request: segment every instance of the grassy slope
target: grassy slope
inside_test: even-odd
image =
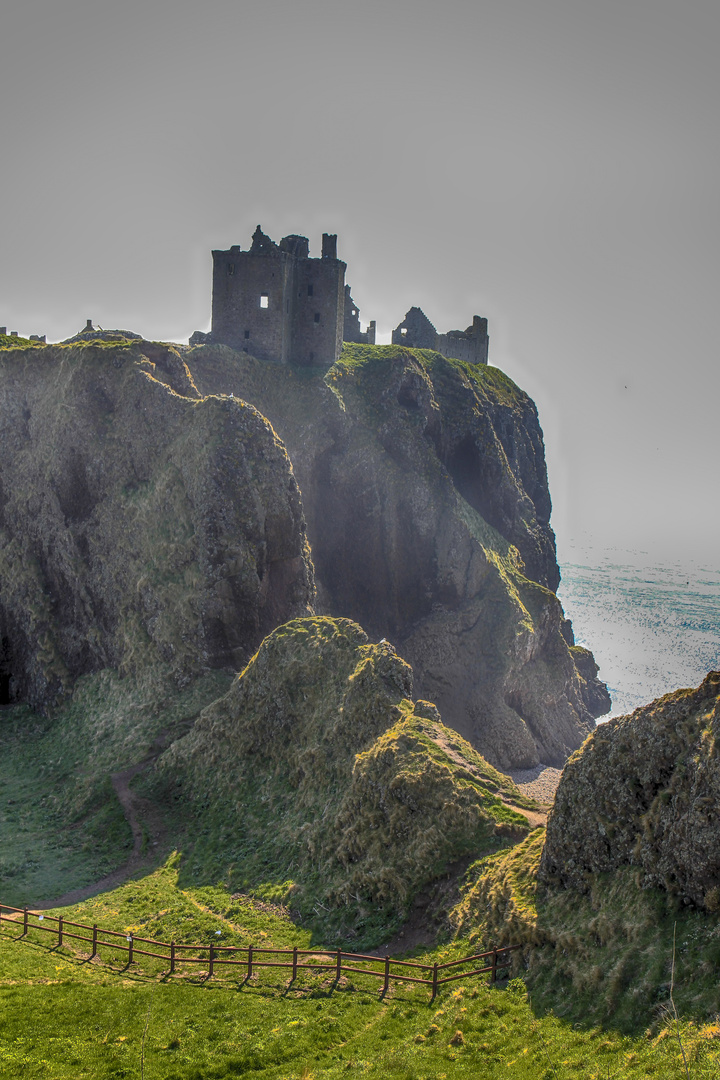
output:
[[[21,706],[0,710],[4,748],[0,760],[0,898],[11,906],[48,900],[99,879],[124,861],[131,847],[130,831],[111,786],[110,774],[142,760],[160,731],[183,733],[204,706],[227,688],[229,677],[216,671],[179,692],[168,669],[159,666],[122,679],[109,670],[80,679],[70,700],[46,719]]]
[[[0,1076],[100,1077],[139,1075],[142,1033],[149,1014],[144,1075],[171,1079],[251,1073],[279,1078],[347,1075],[347,1069],[403,1078],[474,1076],[679,1076],[679,1054],[659,1013],[666,1000],[673,923],[677,921],[678,963],[676,1001],[695,1022],[683,1025],[693,1076],[716,1075],[717,1026],[704,1021],[719,1005],[713,969],[720,958],[715,923],[688,910],[675,912],[659,894],[638,892],[630,876],[597,880],[587,901],[566,893],[537,898],[534,885],[537,835],[519,846],[482,862],[485,884],[473,883],[456,914],[458,924],[477,942],[502,932],[538,940],[540,947],[530,953],[531,1006],[520,984],[505,992],[464,983],[430,1007],[424,990],[393,990],[386,1003],[363,987],[330,989],[310,976],[288,993],[282,978],[265,974],[241,990],[225,978],[206,985],[188,977],[166,985],[107,964],[82,964],[69,949],[50,952],[46,941],[18,942],[9,927],[0,932]],[[3,756],[0,762],[0,897],[8,903],[46,897],[99,876],[126,854],[130,835],[107,789],[109,772],[140,759],[161,729],[186,722],[225,687],[200,684],[180,696],[163,673],[146,673],[147,682],[117,679],[106,673],[82,681],[75,699],[49,722],[21,708],[3,711]],[[311,933],[251,900],[234,900],[211,874],[227,851],[220,821],[209,819],[196,839],[207,861],[177,863],[73,910],[77,918],[159,937],[203,941],[221,927],[225,940],[307,944]],[[438,760],[424,720],[407,716],[383,738],[390,747],[424,744],[423,762]],[[254,845],[248,865],[258,893],[281,896],[284,883]],[[258,788],[255,806],[259,835],[273,826]],[[427,956],[444,960],[467,951],[463,938]],[[587,1025],[599,1022],[649,1034],[630,1038]]]
[[[592,1080],[618,1075],[626,1077],[678,1077],[678,1048],[664,1029],[635,1039],[594,1028],[579,1030],[568,1021],[552,1016],[537,1017],[520,980],[492,989],[479,980],[464,980],[450,986],[432,1003],[425,989],[394,985],[385,1000],[380,1000],[375,982],[357,977],[334,988],[328,976],[303,974],[291,988],[285,973],[267,969],[248,984],[224,975],[207,982],[197,973],[171,979],[122,967],[122,961],[106,954],[100,962],[87,963],[70,945],[55,949],[34,930],[26,943],[17,939],[18,929],[4,922],[0,931],[0,1077],[51,1077],[56,1080],[139,1076],[144,1043],[144,1076],[150,1080],[201,1080],[249,1074],[275,1080],[305,1080],[363,1074],[407,1080],[484,1077],[543,1078],[582,1076]],[[177,861],[171,858],[165,867],[108,895],[65,910],[69,918],[165,939],[209,941],[219,928],[225,941],[308,945],[308,933],[291,924],[283,911],[245,899],[233,900],[223,889],[179,890]],[[684,1031],[695,1077],[712,1075],[713,1028]],[[443,961],[460,954],[456,944],[425,955],[427,959]]]
[[[174,828],[184,835],[183,879],[189,882],[225,880],[229,887],[252,888],[259,896],[288,896],[324,941],[375,947],[399,927],[416,892],[443,874],[448,863],[495,849],[527,833],[528,823],[516,807],[528,804],[509,780],[490,766],[459,736],[442,725],[433,706],[408,700],[410,670],[388,643],[371,645],[361,628],[350,621],[320,618],[291,621],[270,634],[226,696],[206,710],[189,736],[175,744],[161,760],[157,776],[146,785],[156,801],[176,806]]]
[[[537,870],[545,834],[540,828],[510,851],[484,859],[469,870],[466,892],[451,917],[461,935],[467,934],[472,944],[487,940],[527,942],[528,982],[537,1010],[584,1023],[603,1023],[625,1031],[656,1030],[671,1007],[670,996],[674,933],[676,937],[674,1001],[679,1011],[697,1030],[720,1013],[720,987],[716,976],[720,957],[720,924],[717,917],[681,904],[665,891],[638,888],[636,872],[629,868],[592,877],[589,895],[582,895],[572,890],[537,887]]]

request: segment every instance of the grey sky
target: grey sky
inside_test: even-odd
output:
[[[688,0],[437,2],[181,0],[9,0],[1,19],[0,108],[3,170],[0,233],[0,324],[57,340],[78,330],[87,319],[177,341],[209,325],[211,248],[247,243],[258,221],[275,239],[288,232],[305,232],[317,254],[322,230],[336,232],[363,322],[375,317],[385,335],[417,303],[441,331],[467,326],[475,312],[490,319],[491,358],[535,398],[545,434],[560,553],[583,532],[602,544],[646,547],[652,555],[699,556],[717,563],[718,362],[715,323],[718,289],[718,4]]]

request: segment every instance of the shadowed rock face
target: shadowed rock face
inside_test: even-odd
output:
[[[90,345],[0,351],[0,448],[3,464],[0,488],[0,692],[4,703],[21,700],[42,708],[68,690],[78,675],[106,667],[127,671],[159,658],[171,664],[180,680],[209,667],[239,667],[276,624],[308,612],[314,584],[300,497],[287,454],[265,419],[251,406],[229,399],[201,399],[183,362],[174,350],[142,341],[109,346]]]
[[[439,705],[445,720],[499,767],[561,764],[594,727],[593,717],[607,710],[610,702],[589,653],[575,659],[559,601],[553,594],[558,582],[542,436],[533,402],[496,368],[472,368],[434,353],[395,347],[346,346],[340,361],[327,372],[292,372],[219,347],[202,347],[186,354],[195,381],[202,393],[231,393],[252,402],[271,422],[287,447],[301,488],[318,581],[318,611],[354,619],[377,637],[389,637],[413,667],[417,692]]]
[[[547,828],[547,836],[541,864],[541,877],[547,882],[587,891],[589,875],[626,866],[639,867],[643,885],[660,887],[711,911],[720,910],[720,828],[717,810],[720,800],[720,759],[717,752],[720,735],[720,672],[711,672],[698,689],[674,692],[630,714],[602,724],[565,766]]]

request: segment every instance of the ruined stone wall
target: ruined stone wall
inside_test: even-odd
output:
[[[345,264],[339,260],[330,258],[297,260],[294,270],[294,296],[290,361],[299,365],[329,365],[335,362],[342,346],[344,315],[344,280]]]
[[[392,344],[404,345],[410,348],[422,348],[437,349],[438,335],[436,329],[419,307],[412,307],[406,314],[405,318],[392,333]]]
[[[376,320],[371,320],[365,332],[362,331],[359,315],[359,310],[352,297],[349,284],[344,287],[344,309],[343,342],[374,345],[376,340]]]
[[[346,342],[357,343],[363,343],[363,337],[359,315],[359,310],[352,299],[350,286],[345,284],[344,309],[344,316],[343,339]]]
[[[453,330],[438,336],[437,350],[447,357],[461,360],[473,364],[488,364],[488,348],[487,319],[478,316],[474,316],[472,325],[465,331]]]
[[[290,359],[292,332],[293,271],[295,261],[292,256],[284,252],[271,255],[255,255],[232,248],[228,251],[214,251],[212,338],[265,360],[286,362]]]

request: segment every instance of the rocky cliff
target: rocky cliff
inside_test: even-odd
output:
[[[413,667],[418,693],[439,705],[444,719],[498,767],[529,766],[540,761],[559,766],[594,727],[593,718],[609,708],[609,699],[589,653],[575,648],[554,590],[558,581],[542,436],[533,402],[498,369],[465,365],[432,352],[394,347],[345,346],[341,360],[327,372],[270,366],[221,346],[190,349],[185,358],[201,393],[231,393],[253,403],[270,421],[288,449],[301,489],[317,578],[318,610],[356,620],[375,637],[388,636]]]
[[[455,733],[444,727],[433,704],[413,701],[413,672],[388,643],[372,644],[359,626],[347,620],[324,617],[291,621],[272,632],[225,696],[206,708],[189,734],[174,743],[157,764],[162,802],[178,805],[201,821],[203,838],[188,855],[188,862],[208,860],[207,872],[257,887],[259,881],[284,881],[288,896],[305,915],[345,937],[372,939],[373,928],[400,919],[414,896],[458,858],[494,849],[528,833],[527,800]]]
[[[319,581],[314,611],[352,619],[377,638],[389,638],[413,668],[419,696],[437,702],[446,721],[498,767],[562,764],[609,703],[590,654],[576,648],[554,591],[558,578],[541,432],[532,401],[496,368],[468,366],[429,351],[349,345],[329,372],[263,363],[221,346],[181,350],[115,334],[112,341],[82,340],[59,346],[0,348],[0,446],[5,462],[0,485],[0,699],[45,707],[71,688],[78,675],[107,668],[125,672],[156,658],[172,666],[181,681],[211,667],[241,668],[266,634],[290,618],[311,613],[314,591],[310,546]]]
[[[594,874],[624,867],[637,867],[642,885],[659,887],[708,910],[720,911],[720,770],[718,753],[720,734],[720,673],[712,672],[698,688],[671,693],[625,717],[615,718],[600,726],[565,766],[548,824],[540,874],[545,883],[588,891]]]
[[[70,689],[78,675],[108,667],[125,672],[160,659],[171,666],[180,682],[209,667],[241,667],[267,633],[291,617],[309,613],[314,588],[300,495],[286,451],[267,422],[252,406],[229,398],[201,398],[179,354],[165,347],[136,341],[0,350],[0,640],[0,695],[3,705],[17,700],[45,708]]]

